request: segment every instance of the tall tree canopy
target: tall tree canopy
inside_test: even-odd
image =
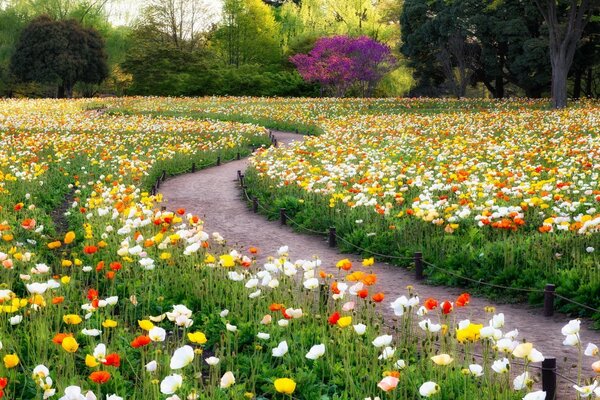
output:
[[[104,50],[104,41],[96,30],[82,27],[76,20],[57,21],[47,16],[42,16],[32,21],[22,32],[11,59],[11,71],[18,78],[24,81],[58,85],[58,97],[71,97],[74,85],[78,82],[93,83],[101,83],[108,75],[107,55]]]
[[[228,65],[256,64],[263,65],[275,64],[281,61],[281,55],[279,29],[278,23],[276,22],[272,8],[260,0],[225,0],[223,7],[223,19],[222,24],[215,34],[215,38],[219,46],[223,57]]]
[[[447,88],[460,96],[465,83],[482,83],[495,98],[505,97],[505,85],[510,84],[522,89],[528,97],[540,97],[549,84],[550,68],[547,59],[547,40],[543,31],[543,19],[533,4],[517,0],[486,0],[436,1],[418,0],[406,0],[402,14],[402,53],[407,56],[419,82],[420,94],[438,95],[445,81]],[[456,71],[462,72],[462,79],[454,78]]]

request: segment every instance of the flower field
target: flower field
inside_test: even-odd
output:
[[[322,232],[334,225],[344,250],[365,249],[365,256],[371,253],[410,258],[415,251],[422,251],[425,260],[441,268],[428,267],[427,276],[433,282],[463,286],[471,284],[464,277],[506,287],[536,289],[530,292],[500,290],[475,284],[476,288],[491,296],[540,302],[539,291],[548,283],[556,284],[558,294],[596,308],[600,305],[600,182],[600,137],[598,133],[600,106],[597,102],[582,102],[565,111],[553,112],[547,110],[543,101],[528,100],[488,101],[481,100],[379,99],[308,99],[206,98],[199,101],[190,99],[128,98],[114,102],[110,107],[151,114],[211,116],[217,118],[257,123],[276,129],[298,130],[319,135],[283,148],[271,148],[255,155],[246,177],[249,190],[275,217],[281,207],[301,226]],[[581,307],[559,300],[559,307],[562,311],[595,317]]]
[[[377,290],[377,277],[368,258],[359,266],[342,259],[336,266],[322,265],[318,258],[291,260],[285,246],[264,260],[260,249],[233,249],[219,233],[204,232],[202,220],[183,209],[162,209],[160,192],[153,196],[149,190],[163,171],[170,176],[214,163],[218,155],[224,162],[268,142],[267,131],[257,125],[196,119],[200,113],[251,112],[249,119],[268,118],[267,111],[284,122],[287,104],[273,114],[274,102],[259,103],[245,98],[236,106],[226,99],[153,99],[95,100],[20,100],[0,101],[0,360],[0,398],[81,400],[158,399],[544,399],[536,366],[545,358],[503,315],[490,308],[486,320],[457,319],[456,309],[469,307],[468,293],[453,299],[420,299],[409,286],[405,296],[390,300]],[[529,236],[557,244],[569,241],[584,249],[561,250],[581,279],[598,285],[597,252],[585,250],[597,242],[594,207],[598,193],[598,145],[592,105],[553,117],[534,110],[520,115],[510,103],[494,111],[471,114],[466,110],[481,106],[464,104],[464,117],[452,119],[443,112],[445,104],[428,116],[400,112],[411,103],[394,106],[389,115],[353,109],[357,103],[329,101],[321,113],[319,104],[302,100],[301,115],[285,124],[319,127],[325,134],[289,148],[262,150],[254,158],[254,188],[264,201],[276,195],[306,223],[317,224],[320,212],[326,224],[346,220],[348,239],[375,246],[380,235],[391,240],[409,228],[450,243],[439,252],[448,252],[471,235],[481,242],[525,241]],[[579,335],[579,321],[575,319],[554,335],[564,335],[564,345],[577,348],[582,359],[572,397],[600,398],[595,376],[600,375],[599,349]],[[391,307],[396,321],[384,323],[375,306]],[[481,161],[469,156],[475,147],[490,146]],[[543,139],[550,151],[534,146]],[[528,143],[532,148],[526,158],[522,152]],[[462,132],[468,141],[458,140],[455,132]],[[509,219],[510,228],[495,225]],[[531,133],[517,136],[528,125]]]

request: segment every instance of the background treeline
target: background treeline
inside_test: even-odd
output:
[[[317,96],[322,93],[316,84],[304,82],[289,59],[296,54],[309,52],[318,38],[335,35],[366,36],[390,46],[398,62],[395,68],[382,79],[374,92],[376,96],[474,96],[497,97],[520,96],[537,97],[550,95],[552,75],[547,24],[535,0],[300,0],[293,1],[224,0],[218,4],[208,0],[141,0],[138,17],[125,26],[115,26],[110,0],[0,0],[0,96],[55,96],[65,94],[61,84],[42,79],[31,79],[15,61],[21,36],[28,24],[41,16],[56,20],[74,20],[85,29],[96,30],[105,42],[107,77],[99,84],[92,79],[80,80],[73,88],[74,94],[86,96],[98,94]],[[568,73],[569,97],[600,96],[600,13],[595,0]],[[571,0],[561,0],[556,11],[560,21],[568,21]]]

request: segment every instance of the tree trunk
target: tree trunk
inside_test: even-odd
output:
[[[581,96],[581,87],[583,71],[579,68],[578,67],[575,71],[574,81],[573,96],[571,96],[575,99],[579,99]]]
[[[585,93],[587,97],[593,97],[592,89],[593,75],[593,66],[590,66],[587,71],[586,86]]]
[[[494,98],[499,99],[503,99],[505,95],[504,84],[504,79],[502,75],[496,76],[495,90],[494,97]]]
[[[58,86],[57,98],[61,99],[65,98],[65,86],[66,85],[62,84]]]
[[[565,108],[567,105],[567,78],[571,62],[567,63],[567,60],[559,54],[552,54],[552,84],[551,88],[552,98],[552,107],[556,109]]]
[[[568,73],[573,61],[574,54],[586,24],[591,17],[592,12],[590,10],[592,0],[569,0],[569,6],[567,20],[565,24],[559,23],[559,12],[556,0],[534,0],[544,19],[547,25],[549,34],[549,46],[552,69],[552,108],[564,108],[567,104],[567,79]]]
[[[496,98],[496,90],[487,79],[482,79],[482,82],[487,90],[491,93],[494,98]]]

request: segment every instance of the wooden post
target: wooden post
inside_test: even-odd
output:
[[[280,208],[280,221],[281,225],[286,225],[286,219],[285,208]]]
[[[245,175],[243,174],[241,174],[240,177],[240,184],[243,188],[245,186],[244,183],[244,179]]]
[[[221,157],[220,155],[218,156],[217,157],[216,165],[219,166],[221,165]]]
[[[242,174],[241,171],[242,170],[237,170],[237,176],[238,180],[240,179]]]
[[[196,162],[192,163],[191,172],[194,173],[196,172],[196,163],[194,163]]]
[[[328,241],[329,247],[333,247],[332,248],[336,246],[336,228],[334,227],[330,227],[329,230],[329,236]]]
[[[241,159],[241,155],[239,151],[238,150],[236,157],[237,160],[240,160]]]
[[[551,357],[545,358],[542,362],[542,388],[546,393],[546,400],[555,400],[556,396],[556,385],[557,381],[556,372],[556,358]]]
[[[167,175],[166,170],[163,170],[162,173],[161,180],[164,181],[166,180]]]
[[[258,213],[258,200],[256,196],[253,196],[252,199],[252,209],[254,213]]]
[[[555,288],[555,284],[546,284],[544,291],[544,317],[550,317],[554,315],[554,308]]]
[[[420,252],[415,252],[414,254],[415,270],[415,276],[416,280],[423,280],[424,278],[423,270],[422,253]]]
[[[166,211],[166,206],[161,206],[161,211]]]

